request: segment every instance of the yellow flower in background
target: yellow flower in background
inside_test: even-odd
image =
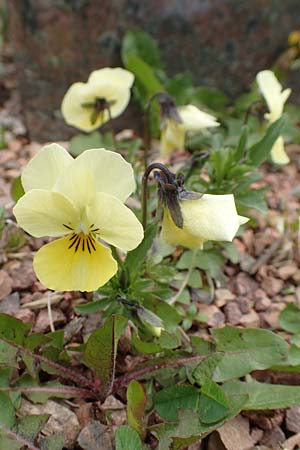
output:
[[[191,105],[181,106],[177,108],[178,114],[181,121],[180,123],[172,118],[167,118],[165,119],[161,133],[161,155],[166,156],[175,150],[184,147],[185,133],[188,132],[195,132],[212,127],[216,127],[220,125],[217,121],[215,117],[200,110],[196,106],[189,104]]]
[[[176,226],[167,207],[164,208],[164,215],[162,225],[161,237],[170,245],[181,245],[188,248],[202,248],[204,242],[209,240],[218,241],[232,241],[238,230],[240,225],[245,223],[250,219],[238,215],[235,204],[233,194],[219,195],[204,194],[201,198],[190,200],[180,200],[180,205],[183,223],[182,229]]]
[[[71,125],[83,131],[90,132],[100,127],[109,120],[118,116],[124,111],[128,104],[130,99],[130,89],[134,81],[134,75],[130,72],[121,68],[104,68],[92,72],[89,77],[87,83],[77,82],[70,86],[63,99],[61,108],[62,114],[67,124]]]
[[[287,99],[291,93],[291,89],[287,89],[283,90],[281,85],[272,71],[268,70],[264,70],[257,74],[256,79],[259,89],[267,104],[270,113],[265,113],[265,117],[268,121],[270,125],[282,116],[284,105]],[[274,163],[279,164],[286,164],[289,162],[289,158],[285,151],[283,138],[280,136],[275,142],[271,152],[271,157]]]
[[[288,41],[289,45],[292,46],[299,46],[300,42],[300,31],[296,30],[298,31],[293,31],[289,34]]]
[[[117,272],[117,264],[105,242],[125,251],[132,250],[140,243],[143,237],[143,229],[136,216],[123,204],[136,187],[132,167],[119,154],[103,149],[95,149],[87,150],[74,160],[63,147],[57,144],[52,144],[44,147],[28,164],[22,174],[22,182],[25,192],[16,205],[13,211],[19,225],[27,232],[35,237],[51,236],[60,238],[43,246],[36,254],[34,260],[34,269],[41,282],[49,289],[71,291],[69,290],[93,291],[106,283]]]

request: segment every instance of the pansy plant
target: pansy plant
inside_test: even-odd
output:
[[[54,290],[69,290],[92,291],[105,284],[117,272],[117,263],[112,256],[109,244],[125,251],[134,249],[143,239],[143,229],[133,212],[123,204],[136,187],[132,167],[119,154],[102,149],[93,149],[83,152],[77,159],[73,159],[65,149],[56,143],[43,148],[26,166],[22,174],[22,182],[25,192],[14,208],[14,213],[18,223],[26,232],[36,237],[48,236],[60,238],[43,246],[36,254],[34,260],[34,269],[41,282],[47,287]]]
[[[287,99],[291,93],[291,89],[287,89],[283,90],[281,85],[272,71],[268,70],[263,70],[257,74],[256,79],[259,89],[267,104],[269,112],[264,115],[270,125],[282,116],[284,105]],[[279,136],[272,147],[271,154],[272,161],[278,164],[286,164],[289,162],[289,158],[284,149],[284,141],[282,136]]]
[[[130,101],[130,89],[134,81],[134,75],[130,72],[121,68],[104,68],[92,72],[89,77],[87,83],[79,82],[72,84],[66,93],[63,99],[61,108],[62,114],[67,124],[71,125],[83,131],[90,132],[97,129],[112,118],[119,116],[125,109]]]

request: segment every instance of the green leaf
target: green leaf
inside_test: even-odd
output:
[[[132,380],[128,386],[126,395],[127,399],[127,416],[129,425],[143,438],[145,435],[145,410],[147,402],[147,399],[145,391],[142,385],[136,380]]]
[[[141,91],[145,103],[155,92],[165,91],[163,86],[155,74],[154,70],[144,61],[140,57],[133,55],[129,55],[126,60],[126,69],[132,72],[135,76],[137,85]]]
[[[138,275],[138,274],[142,272],[142,268],[146,258],[148,252],[151,247],[157,232],[157,224],[151,224],[147,226],[144,234],[144,238],[137,248],[127,253],[125,264],[126,267],[129,272],[131,282],[133,282]]]
[[[121,56],[124,64],[126,66],[128,62],[128,58],[133,55],[137,56],[147,63],[150,67],[161,68],[160,52],[157,44],[155,40],[148,34],[141,30],[129,30],[125,35],[122,42]]]
[[[300,333],[300,310],[295,304],[289,303],[280,314],[279,317],[279,322],[282,329],[288,332],[293,333]]]
[[[249,129],[248,125],[244,125],[242,128],[240,138],[236,149],[234,155],[236,162],[239,162],[244,155],[244,154],[246,150],[247,141],[248,137]]]
[[[253,208],[264,214],[268,212],[268,207],[266,202],[265,197],[266,188],[263,188],[259,189],[251,189],[253,190],[248,189],[243,192],[240,193],[240,192],[235,195],[236,203],[247,207],[248,208]]]
[[[208,378],[206,377],[201,387],[200,403],[199,410],[199,415],[201,422],[209,424],[218,422],[226,417],[229,412],[228,402],[224,392],[222,388],[217,384]]]
[[[73,137],[70,141],[70,153],[75,157],[79,155],[84,151],[88,149],[95,148],[99,148],[104,147],[103,138],[103,136],[97,131],[95,131],[89,134],[80,134]]]
[[[112,298],[110,297],[106,297],[101,299],[93,301],[83,304],[75,306],[75,311],[80,314],[93,314],[100,311],[104,309],[111,304],[112,300]]]
[[[64,435],[60,434],[56,434],[58,435],[53,435],[45,437],[41,442],[41,450],[62,450],[64,447],[64,442],[65,440]]]
[[[216,343],[216,348],[217,352],[222,352],[223,356],[216,368],[213,375],[213,380],[219,382],[243,376],[254,370],[263,370],[280,363],[287,357],[288,351],[288,345],[283,338],[270,331],[261,329],[244,329],[227,326],[221,329],[215,329],[212,333]]]
[[[127,320],[124,316],[116,315],[109,318],[102,327],[92,333],[87,341],[83,356],[84,363],[91,369],[95,371],[96,376],[101,380],[101,390],[103,394],[109,392],[114,380],[115,370],[115,362],[116,358],[118,341],[126,326]]]
[[[10,367],[17,367],[16,357],[18,350],[6,342],[1,339],[1,337],[13,342],[16,344],[21,345],[23,342],[25,335],[32,326],[28,324],[25,324],[21,321],[11,316],[4,314],[0,314],[0,363]]]
[[[35,438],[43,426],[49,418],[50,416],[49,414],[46,414],[42,415],[30,415],[22,417],[18,422],[17,427],[17,433],[23,437],[27,440],[33,443]]]
[[[161,346],[159,344],[151,342],[145,342],[140,339],[136,333],[133,333],[132,338],[132,343],[138,352],[145,354],[152,354],[161,352],[162,350]]]
[[[11,401],[11,400],[7,394],[3,392],[0,392],[0,425],[5,425],[10,428],[15,424],[15,412],[14,407]]]
[[[264,137],[250,148],[248,154],[249,159],[253,165],[257,167],[263,162],[267,159],[276,140],[282,134],[285,124],[285,117],[283,116],[275,122],[269,126]]]
[[[121,426],[121,427],[117,429],[115,440],[116,444],[116,450],[142,450],[142,443],[140,438],[137,432],[132,428],[128,426]]]
[[[23,196],[25,192],[21,181],[21,176],[20,176],[13,180],[11,187],[11,195],[12,199],[16,202]]]
[[[197,87],[194,91],[193,97],[191,100],[193,104],[196,100],[200,105],[204,105],[212,111],[222,111],[228,103],[229,101],[228,97],[222,92],[215,88],[205,87]]]
[[[248,383],[235,380],[226,382],[223,386],[224,390],[227,395],[247,395],[248,399],[243,408],[245,410],[254,410],[277,409],[286,408],[296,404],[300,404],[300,386],[295,386],[277,385],[252,381]]]
[[[156,393],[154,399],[155,406],[158,413],[162,418],[169,421],[174,422],[178,420],[178,409],[187,409],[195,411],[198,407],[199,399],[199,390],[193,386],[187,385],[179,385],[177,386],[172,386],[168,388],[162,390]]]

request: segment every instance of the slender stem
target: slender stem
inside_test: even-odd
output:
[[[148,189],[148,179],[150,174],[152,170],[156,169],[162,171],[166,176],[168,180],[172,181],[173,177],[173,174],[167,168],[167,167],[160,163],[151,163],[146,167],[142,180],[142,222],[144,229],[146,228],[147,224],[147,211]]]
[[[53,387],[37,386],[35,387],[14,387],[0,388],[0,392],[9,392],[34,393],[47,393],[53,395],[55,398],[55,394],[59,394],[59,395],[63,394],[72,396],[77,397],[87,397],[85,398],[95,397],[93,393],[89,390],[81,388],[73,387]]]
[[[0,424],[0,430],[4,431],[7,435],[9,437],[13,439],[29,450],[40,450],[39,448],[34,445],[29,441],[15,432],[9,428],[2,424]]]
[[[151,146],[151,142],[150,121],[150,114],[152,105],[154,100],[160,96],[162,95],[166,95],[165,93],[161,92],[157,92],[151,96],[147,103],[144,115],[144,121],[143,119],[144,125],[143,135],[144,157],[144,169],[146,170],[148,164],[149,152]]]
[[[263,104],[262,100],[257,100],[253,102],[248,106],[248,107],[245,113],[244,120],[244,125],[248,125],[247,124],[250,116],[252,113],[254,105],[255,107],[258,104]]]
[[[168,302],[171,305],[173,305],[178,299],[184,290],[187,285],[191,274],[195,266],[196,254],[197,256],[198,249],[194,249],[193,251],[192,249],[192,259],[185,277],[178,291]]]
[[[55,327],[54,327],[52,311],[51,304],[51,300],[50,291],[48,291],[47,298],[47,307],[48,315],[50,326],[50,328],[51,332],[55,332]]]
[[[201,361],[208,357],[205,355],[197,355],[195,356],[187,357],[171,361],[167,361],[155,364],[151,366],[148,366],[135,370],[117,378],[114,383],[113,391],[111,392],[116,393],[120,387],[127,385],[130,381],[141,378],[145,375],[160,369],[171,367],[176,367],[183,366],[190,363]]]
[[[108,102],[106,107],[108,112],[108,113],[110,125],[111,130],[112,134],[114,147],[115,151],[118,151],[118,147],[115,135],[114,130],[112,126],[112,120],[111,109],[109,104]]]
[[[71,378],[72,380],[76,381],[85,386],[89,388],[94,395],[100,395],[99,391],[95,385],[95,382],[76,372],[64,366],[50,360],[42,356],[35,353],[30,350],[7,339],[0,335],[0,339],[15,348],[38,361],[39,361],[59,371],[62,376]]]

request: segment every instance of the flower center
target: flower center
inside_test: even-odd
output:
[[[96,251],[96,247],[95,243],[96,243],[95,235],[99,230],[99,228],[95,228],[94,224],[90,225],[89,229],[85,232],[83,231],[83,227],[80,226],[75,230],[71,227],[63,223],[63,226],[73,232],[68,235],[69,244],[68,249],[69,250],[73,249],[74,252],[81,251],[83,252],[88,251],[91,255],[92,251]]]

